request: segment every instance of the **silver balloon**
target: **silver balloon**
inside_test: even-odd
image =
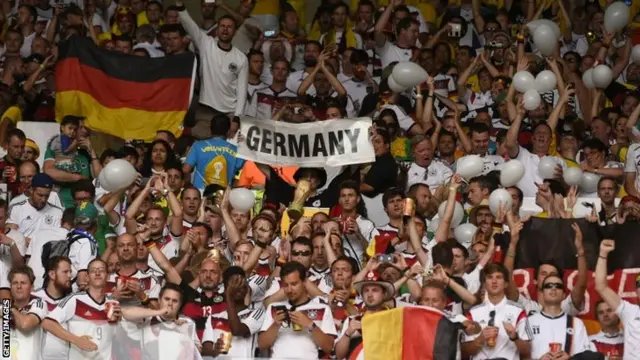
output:
[[[621,2],[614,2],[608,7],[607,7],[604,18],[604,25],[606,30],[613,33],[623,29],[629,22],[630,18],[630,12],[629,8],[625,3]]]

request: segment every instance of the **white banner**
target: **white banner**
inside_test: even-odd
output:
[[[373,147],[369,139],[369,132],[372,122],[370,118],[364,118],[324,121],[309,123],[296,124],[277,121],[248,118],[242,118],[240,132],[243,141],[238,144],[238,157],[260,163],[273,165],[311,167],[340,166],[375,162],[375,157]]]

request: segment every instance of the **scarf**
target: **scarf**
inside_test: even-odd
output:
[[[337,43],[336,38],[336,30],[334,29],[330,30],[327,34],[323,46],[327,47],[325,46],[332,44],[336,44],[337,46],[338,53],[342,54],[346,49],[351,48],[357,48],[357,39],[354,32],[350,27],[345,27],[342,37],[339,43]]]

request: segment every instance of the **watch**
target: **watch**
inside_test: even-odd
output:
[[[162,191],[162,195],[166,197],[169,193],[169,189],[163,189]]]
[[[513,338],[509,337],[510,340],[513,341],[517,341],[519,338],[518,334],[517,335],[517,332]]]

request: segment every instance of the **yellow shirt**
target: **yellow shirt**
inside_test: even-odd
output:
[[[10,121],[14,124],[16,124],[21,121],[23,120],[22,117],[22,111],[19,107],[14,105],[14,106],[9,107],[2,115],[2,120],[6,119]]]
[[[254,8],[251,15],[273,15],[278,16],[280,13],[280,5],[278,0],[257,0]],[[304,8],[303,6],[302,10],[303,10],[302,14],[296,9],[300,18],[300,24],[304,24],[303,20]]]

